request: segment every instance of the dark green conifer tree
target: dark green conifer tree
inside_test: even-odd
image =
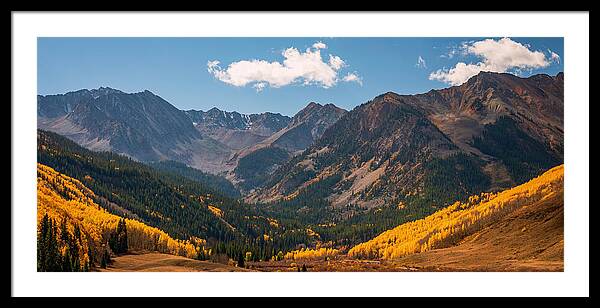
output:
[[[238,267],[244,268],[245,266],[244,258],[245,258],[244,254],[240,252],[238,258]]]

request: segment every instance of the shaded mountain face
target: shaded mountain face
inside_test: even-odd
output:
[[[206,112],[193,110],[181,111],[151,92],[127,93],[114,89],[102,87],[98,89],[82,90],[56,95],[38,96],[38,128],[58,133],[89,149],[99,151],[109,151],[125,155],[140,161],[149,162],[168,160],[180,162],[197,169],[215,174],[232,174],[240,158],[259,149],[267,149],[273,144],[281,151],[266,150],[249,162],[263,174],[269,173],[295,153],[304,149],[320,136],[326,127],[338,119],[343,110],[330,104],[324,106],[313,103],[295,117],[292,125],[292,118],[276,113],[246,114],[222,111],[214,107]],[[243,177],[252,177],[253,171],[248,170],[238,173]]]
[[[130,94],[108,88],[100,88],[93,90],[82,90],[61,95],[38,96],[38,127],[56,132],[66,136],[87,147],[96,150],[107,150],[126,155],[142,161],[152,161],[167,158],[179,160],[184,159],[185,153],[179,151],[178,147],[183,144],[189,144],[194,140],[202,138],[192,125],[185,114],[161,98],[148,91]]]
[[[247,130],[251,130],[255,131],[259,134],[264,131],[263,135],[270,135],[286,126],[291,119],[278,113],[272,113],[268,112],[259,114],[241,114],[237,112],[232,112],[222,111],[215,107],[205,112],[201,110],[189,110],[185,112],[190,118],[196,126],[211,128],[216,128],[221,127],[229,129]]]
[[[276,147],[284,149],[290,152],[295,152],[304,150],[323,135],[324,131],[340,119],[347,111],[332,104],[327,104],[323,105],[313,102],[311,102],[303,109],[296,114],[286,128],[280,131],[269,139],[270,145]]]
[[[347,111],[332,104],[322,105],[311,101],[305,108],[300,111],[288,122],[287,126],[281,129],[262,141],[253,146],[248,147],[238,152],[234,155],[232,160],[238,162],[236,167],[230,177],[240,185],[243,189],[247,191],[252,189],[263,183],[274,170],[290,158],[300,153],[311,145],[322,136],[325,130],[339,120]]]
[[[241,114],[237,112],[230,112],[222,111],[216,108],[213,108],[205,112],[200,110],[189,110],[185,112],[198,130],[204,135],[209,136],[221,142],[234,150],[238,150],[258,143],[285,127],[290,122],[290,117],[284,116],[278,113],[272,113],[268,112],[259,114]]]
[[[97,151],[109,151],[125,155],[137,160],[146,162],[166,160],[178,161],[198,169],[216,174],[227,169],[226,163],[232,151],[225,145],[209,137],[205,137],[193,126],[192,122],[186,114],[158,96],[148,91],[136,93],[126,93],[108,87],[90,90],[82,90],[56,95],[38,96],[38,128],[61,134],[89,149]]]
[[[247,201],[272,201],[296,197],[316,186],[337,207],[352,205],[367,207],[390,205],[401,207],[418,206],[435,208],[483,191],[504,189],[521,183],[562,162],[563,154],[563,73],[556,76],[540,75],[524,78],[508,74],[480,73],[462,85],[418,95],[400,95],[389,92],[357,107],[327,129],[313,145],[274,172],[259,190],[247,197]]]

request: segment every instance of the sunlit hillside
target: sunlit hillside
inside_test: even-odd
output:
[[[195,239],[188,241],[183,241],[174,239],[160,229],[152,227],[133,219],[125,219],[109,213],[94,202],[94,193],[77,180],[57,172],[53,169],[42,164],[38,164],[37,204],[38,236],[38,253],[42,255],[51,255],[51,249],[56,249],[61,256],[53,256],[59,259],[64,259],[67,254],[72,261],[68,269],[77,270],[87,270],[102,259],[103,255],[109,252],[109,242],[120,227],[120,223],[126,226],[125,236],[126,242],[125,249],[155,251],[192,258],[197,257],[198,253],[206,253],[202,248],[206,242],[201,239]],[[53,270],[51,265],[47,270]]]
[[[366,259],[393,259],[407,255],[452,246],[467,236],[476,232],[519,208],[523,208],[540,201],[563,196],[564,165],[560,165],[551,169],[526,183],[498,193],[484,193],[480,195],[470,197],[466,203],[457,202],[450,206],[422,219],[403,224],[393,229],[386,231],[369,241],[355,246],[347,254],[352,257]]]

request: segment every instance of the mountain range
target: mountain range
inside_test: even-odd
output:
[[[268,112],[260,114],[241,114],[237,112],[229,112],[220,110],[215,107],[205,112],[201,110],[189,110],[185,111],[195,127],[203,134],[221,142],[233,150],[238,150],[255,144],[267,138],[283,128],[289,123],[290,117]]]
[[[350,111],[323,133],[319,139],[300,155],[295,157],[273,173],[261,188],[245,198],[251,202],[277,201],[293,198],[317,185],[334,207],[353,205],[369,208],[386,205],[407,206],[423,206],[435,208],[470,195],[484,191],[497,191],[523,183],[551,167],[560,164],[563,158],[563,73],[556,76],[540,75],[522,78],[509,74],[481,72],[462,85],[415,95],[400,95],[390,92],[380,95]]]
[[[343,110],[329,104],[324,107],[313,102],[293,118],[276,113],[246,114],[223,111],[213,108],[205,112],[200,110],[180,110],[152,92],[125,93],[119,90],[102,87],[98,89],[73,91],[65,94],[38,96],[38,128],[61,134],[89,149],[97,151],[109,151],[124,155],[143,162],[155,162],[169,160],[180,162],[203,171],[215,174],[227,175],[237,183],[245,180],[243,172],[233,172],[237,165],[239,159],[263,148],[274,146],[284,150],[288,156],[304,149],[320,136],[326,127],[336,121]]]
[[[461,85],[414,95],[401,95],[391,92],[380,95],[350,111],[346,111],[331,104],[310,103],[291,118],[277,113],[245,114],[224,111],[214,108],[207,111],[195,110],[181,111],[152,92],[127,93],[109,88],[82,90],[56,95],[38,96],[38,128],[61,134],[91,150],[116,152],[143,162],[176,161],[197,169],[226,177],[242,191],[247,202],[273,202],[292,199],[316,188],[335,207],[354,205],[365,209],[390,205],[400,208],[408,206],[426,206],[432,210],[451,201],[484,191],[499,191],[522,183],[563,161],[563,107],[564,75],[549,76],[541,74],[523,78],[511,74],[482,72]]]
[[[188,120],[186,115],[161,98],[148,91],[136,93],[125,93],[121,91],[109,88],[100,88],[92,90],[81,90],[60,95],[38,96],[38,127],[56,132],[66,136],[89,149],[101,151],[111,151],[129,156],[144,161],[158,160],[167,158],[174,159],[183,159],[182,146],[203,138]]]

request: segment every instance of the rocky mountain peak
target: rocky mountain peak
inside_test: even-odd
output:
[[[85,90],[87,91],[94,97],[96,98],[103,95],[116,94],[125,94],[125,93],[119,90],[108,87],[100,87],[97,89]]]
[[[330,125],[342,116],[347,111],[334,105],[335,104],[329,103],[324,105],[314,102],[310,102],[306,107],[301,110],[292,118],[291,125],[298,125],[305,122],[311,122],[315,123],[321,121],[331,122]]]

